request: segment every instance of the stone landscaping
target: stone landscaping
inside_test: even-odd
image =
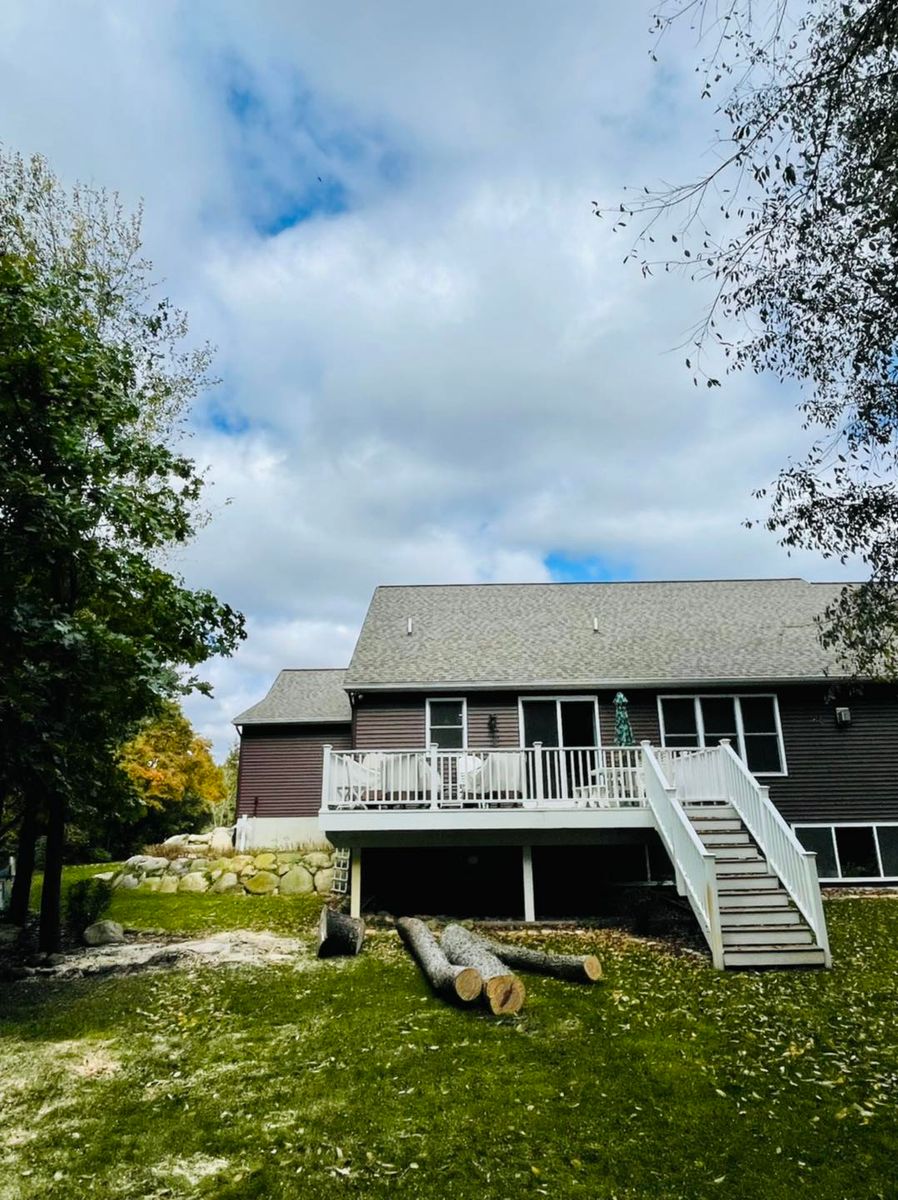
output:
[[[329,847],[306,848],[293,851],[264,851],[238,854],[228,845],[226,850],[217,835],[224,831],[215,830],[212,834],[187,836],[169,840],[166,844],[177,857],[143,854],[130,857],[120,870],[101,873],[96,878],[108,880],[116,888],[161,893],[192,893],[272,895],[330,894],[333,884],[333,850]]]

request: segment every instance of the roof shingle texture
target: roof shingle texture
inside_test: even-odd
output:
[[[348,697],[344,689],[344,670],[308,669],[285,669],[280,672],[266,696],[234,719],[234,724],[323,723],[351,722],[351,712]]]
[[[842,584],[812,584],[801,579],[600,584],[461,585],[377,588],[344,680],[347,687],[464,684],[578,685],[806,679],[845,675],[834,654],[820,647],[814,620],[840,592]]]

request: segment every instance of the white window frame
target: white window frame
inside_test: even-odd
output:
[[[756,692],[746,693],[712,693],[666,693],[657,695],[658,718],[662,747],[666,747],[666,735],[662,701],[669,699],[692,700],[694,705],[696,728],[700,748],[706,748],[704,725],[700,701],[704,699],[733,699],[737,730],[738,747],[734,747],[747,766],[747,758],[741,708],[741,699],[772,699],[779,753],[782,770],[778,771],[752,772],[758,777],[773,778],[782,778],[788,776],[788,771],[777,694]]]
[[[522,749],[525,745],[524,720],[524,703],[532,701],[554,701],[556,705],[556,719],[560,748],[567,749],[572,748],[563,746],[563,728],[561,717],[560,705],[570,701],[589,702],[593,703],[593,713],[595,744],[596,749],[602,748],[598,698],[597,694],[560,694],[552,695],[527,695],[518,697],[519,737],[519,744]]]
[[[878,833],[878,827],[898,827],[898,821],[881,820],[853,821],[838,821],[820,822],[799,820],[791,823],[791,827],[796,836],[798,828],[822,828],[830,830],[835,861],[839,873],[835,876],[820,876],[820,881],[830,883],[853,883],[870,884],[874,882],[898,881],[898,875],[884,875]],[[872,828],[879,872],[876,876],[842,876],[841,860],[834,831],[838,828]]]
[[[433,743],[431,728],[431,703],[460,703],[462,707],[462,743],[461,750],[467,750],[468,740],[467,699],[462,696],[439,696],[428,697],[425,704],[426,734],[426,745],[428,749]],[[437,728],[457,728],[454,726],[443,726]],[[440,748],[444,751],[449,749],[445,747]]]

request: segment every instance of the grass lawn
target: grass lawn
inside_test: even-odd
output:
[[[91,980],[6,984],[0,1003],[0,1197],[332,1197],[508,1198],[521,1196],[777,1200],[798,1196],[860,1200],[898,1196],[898,899],[831,900],[827,907],[836,966],[832,972],[744,974],[714,972],[705,962],[611,933],[547,937],[557,948],[598,948],[606,981],[593,989],[531,976],[522,1016],[498,1022],[479,1012],[457,1011],[433,998],[391,932],[375,932],[358,959],[317,963],[310,951],[297,968],[203,968]],[[119,895],[111,915],[129,925],[169,929],[264,928],[312,939],[317,902],[279,898]]]

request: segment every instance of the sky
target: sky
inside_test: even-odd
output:
[[[207,587],[246,614],[248,636],[235,657],[207,665],[215,697],[192,697],[184,707],[222,756],[234,738],[231,718],[262,696],[281,667],[346,666],[372,591],[380,583],[665,579],[799,575],[814,579],[840,578],[840,569],[810,554],[787,555],[769,532],[741,524],[762,511],[751,495],[806,445],[793,394],[768,378],[734,376],[720,389],[694,388],[682,346],[709,299],[703,285],[662,273],[647,281],[623,259],[630,244],[592,214],[592,201],[618,201],[625,187],[686,179],[708,168],[717,119],[700,92],[695,38],[684,26],[651,57],[650,4],[593,0],[428,3],[277,0],[5,0],[0,7],[0,141],[9,149],[45,154],[63,181],[81,180],[117,190],[127,205],[145,204],[144,241],[165,293],[189,312],[194,337],[215,343],[218,384],[196,402],[189,421],[189,453],[209,472],[211,522],[171,563],[191,585]]]

